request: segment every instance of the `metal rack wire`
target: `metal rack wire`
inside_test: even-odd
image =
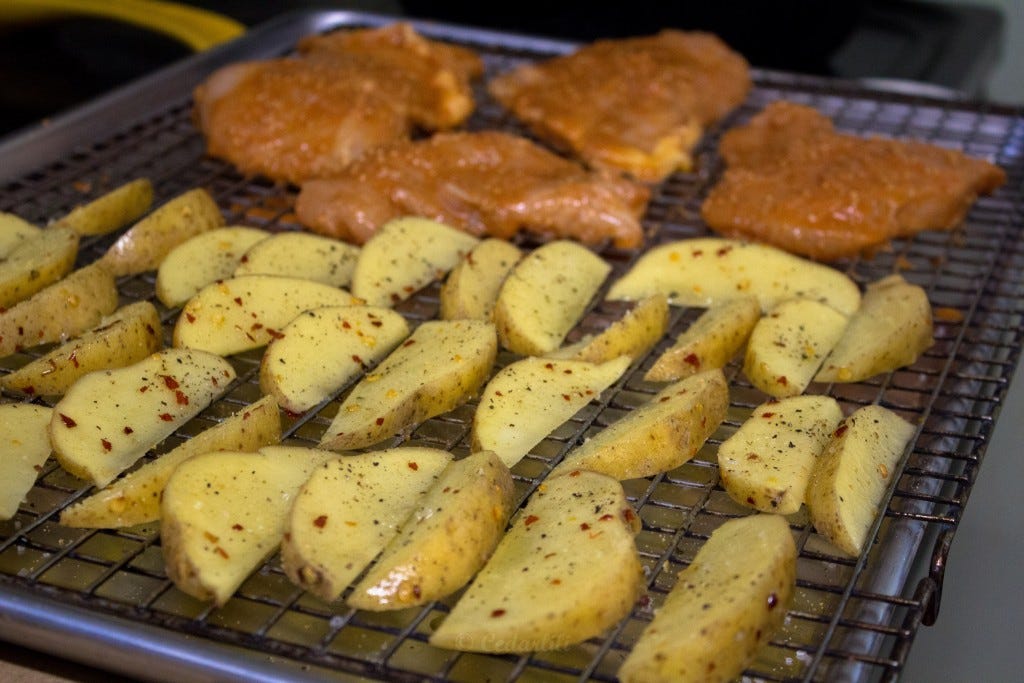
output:
[[[1024,115],[1019,111],[971,103],[920,98],[790,74],[759,72],[748,102],[700,143],[696,172],[675,175],[658,188],[644,222],[649,245],[708,233],[699,217],[700,201],[721,170],[715,149],[719,134],[778,98],[805,102],[832,116],[843,131],[924,139],[990,158],[1007,170],[1010,182],[993,197],[980,199],[961,230],[921,234],[867,260],[852,260],[841,265],[861,285],[896,271],[925,288],[937,313],[936,345],[911,367],[852,385],[814,386],[808,391],[832,394],[848,412],[862,405],[880,402],[919,426],[869,550],[860,558],[845,558],[813,532],[804,511],[789,517],[799,550],[797,597],[783,627],[746,674],[759,680],[877,680],[897,677],[920,623],[935,617],[944,555],[968,497],[1021,351],[1024,205]],[[431,648],[426,638],[456,599],[394,613],[372,614],[321,602],[289,584],[274,557],[249,578],[231,601],[219,610],[184,595],[165,576],[156,524],[117,530],[74,530],[58,524],[59,512],[90,489],[49,461],[16,518],[0,525],[0,603],[25,609],[38,626],[51,613],[94,617],[83,634],[66,624],[50,625],[73,645],[60,654],[87,660],[90,646],[126,654],[118,669],[158,679],[150,661],[131,662],[132,653],[181,648],[181,636],[203,643],[188,666],[230,678],[272,678],[280,673],[267,659],[291,666],[290,676],[315,678],[357,675],[400,680],[614,680],[618,666],[682,570],[714,529],[726,519],[749,513],[730,500],[718,483],[715,449],[765,397],[749,384],[735,362],[726,368],[732,403],[725,423],[691,462],[663,475],[623,483],[644,525],[637,540],[650,588],[631,615],[602,637],[559,651],[498,657]],[[0,208],[41,224],[131,177],[151,177],[161,201],[198,185],[210,190],[230,222],[282,230],[299,228],[291,211],[294,191],[256,179],[243,178],[226,165],[203,156],[203,141],[191,123],[188,91],[178,87],[158,103],[158,110],[117,129],[118,106],[96,111],[113,133],[85,138],[2,185]],[[696,318],[699,310],[673,309],[670,332],[646,360],[533,450],[513,471],[522,502],[571,447],[643,402],[658,389],[641,378],[661,350]],[[425,23],[421,31],[480,49],[490,74],[570,48],[566,44]],[[159,448],[165,451],[259,397],[257,351],[232,357],[239,378],[226,395]],[[385,18],[349,12],[298,16],[261,35],[260,50],[288,51],[296,32],[381,23]],[[407,441],[466,454],[473,402],[414,429]],[[337,399],[305,414],[285,416],[287,441],[314,446],[338,406]],[[158,304],[152,273],[119,281],[123,301],[154,301],[169,331],[177,312]],[[523,131],[480,90],[480,107],[468,127]],[[438,301],[435,285],[398,308],[414,324],[436,316]],[[621,304],[596,300],[573,336],[601,328],[623,311]],[[620,275],[638,254],[608,249],[601,252]],[[99,257],[113,237],[84,241],[81,263]],[[0,359],[0,372],[9,372],[39,352],[31,351]],[[1,637],[24,641],[28,626],[0,628]],[[503,352],[498,366],[514,360]],[[214,68],[198,60],[199,71]]]

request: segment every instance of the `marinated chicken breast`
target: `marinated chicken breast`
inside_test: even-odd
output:
[[[992,192],[1006,181],[1005,171],[986,161],[972,158],[960,152],[920,142],[860,137],[835,132],[830,119],[808,106],[776,101],[746,124],[723,135],[719,148],[728,168],[702,204],[702,216],[710,228],[725,235],[769,243],[794,253],[825,261],[871,252],[895,238],[909,236],[923,230],[949,230],[959,225],[977,196]]]
[[[295,183],[336,172],[368,150],[409,136],[412,129],[441,130],[459,125],[472,113],[474,106],[469,80],[483,73],[482,61],[470,50],[423,39],[407,24],[394,24],[383,28],[342,32],[306,39],[299,44],[300,56],[232,64],[217,71],[195,90],[196,121],[206,137],[208,154],[232,162],[242,173]]]
[[[643,236],[640,221],[650,195],[646,187],[626,179],[590,171],[525,139],[501,132],[439,133],[428,139],[414,142],[403,142],[372,151],[331,178],[304,182],[296,203],[296,214],[302,223],[317,232],[362,244],[377,228],[392,219],[407,215],[418,215],[438,220],[473,234],[512,238],[521,228],[543,237],[570,237],[591,245],[609,240],[623,249],[640,245]]]
[[[665,30],[653,36],[597,41],[565,56],[522,67],[496,77],[487,85],[492,95],[541,137],[575,154],[594,167],[626,172],[643,181],[657,182],[676,170],[689,170],[692,166],[691,151],[707,126],[721,118],[743,101],[751,85],[748,63],[715,36],[707,33]]]

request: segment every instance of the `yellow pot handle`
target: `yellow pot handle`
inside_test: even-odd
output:
[[[244,25],[228,17],[203,9],[177,3],[154,0],[0,0],[0,23],[15,21],[35,21],[76,14],[96,16],[120,21],[149,29],[177,39],[195,51],[201,51],[241,35],[245,30]]]

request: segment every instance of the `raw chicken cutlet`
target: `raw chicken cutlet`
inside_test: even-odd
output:
[[[769,243],[794,253],[825,261],[869,253],[895,238],[910,236],[924,230],[949,230],[958,226],[977,197],[994,191],[1007,180],[1002,168],[956,151],[921,142],[859,137],[835,132],[831,120],[811,107],[785,102],[772,103],[746,125],[723,134],[720,149],[727,168],[702,205],[702,216],[710,228],[725,235]]]
[[[398,143],[369,153],[333,177],[304,182],[296,203],[296,213],[302,224],[320,233],[359,243],[365,242],[379,226],[394,218],[413,214],[431,218],[475,234],[512,238],[521,228],[543,237],[570,237],[591,245],[609,240],[621,248],[640,246],[643,236],[640,221],[650,195],[648,188],[627,179],[585,169],[521,137],[495,131],[439,133],[422,141]]]
[[[652,36],[596,41],[568,55],[521,67],[497,77],[487,85],[491,94],[540,137],[570,151],[594,167],[627,172],[643,182],[659,182],[674,171],[692,169],[692,150],[707,126],[720,119],[744,100],[751,86],[748,63],[715,36],[707,33],[666,30]]]
[[[413,128],[444,131],[462,123],[474,110],[470,81],[483,73],[483,63],[473,51],[424,39],[407,24],[399,23],[380,28],[341,32],[308,38],[299,43],[300,56],[232,64],[217,71],[195,90],[196,121],[206,137],[208,154],[229,161],[243,173],[296,183],[336,172],[368,150],[409,136]]]

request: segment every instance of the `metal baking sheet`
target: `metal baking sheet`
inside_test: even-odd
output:
[[[1024,115],[1017,109],[863,87],[859,84],[757,70],[755,89],[743,106],[702,140],[694,173],[676,174],[658,187],[644,222],[649,244],[708,234],[698,215],[701,199],[722,170],[715,146],[722,131],[747,119],[770,101],[786,98],[816,106],[849,133],[923,139],[991,159],[1006,169],[1010,181],[993,196],[979,199],[961,230],[921,234],[869,259],[841,265],[861,285],[897,271],[925,288],[938,315],[935,346],[911,367],[853,385],[814,386],[837,397],[847,412],[873,402],[891,408],[919,426],[868,553],[853,559],[840,556],[811,529],[804,511],[789,517],[800,553],[796,599],[781,630],[745,675],[756,680],[895,680],[922,621],[929,619],[941,587],[941,560],[967,499],[1019,358],[1024,311],[1021,191],[1024,174]],[[91,490],[49,461],[15,519],[0,525],[0,638],[139,678],[157,680],[395,680],[614,681],[617,668],[660,602],[713,529],[729,518],[749,513],[731,501],[719,485],[715,449],[765,397],[747,383],[735,361],[726,368],[732,397],[728,419],[694,460],[668,473],[623,484],[644,525],[638,539],[649,590],[630,615],[603,636],[564,650],[500,657],[433,649],[425,640],[458,596],[421,608],[375,615],[323,603],[289,584],[274,557],[252,575],[228,604],[218,610],[178,592],[164,574],[157,524],[118,530],[75,530],[58,525],[59,511]],[[299,229],[291,210],[295,189],[240,176],[225,164],[208,158],[190,115],[190,92],[212,69],[233,61],[285,54],[303,34],[392,22],[393,17],[351,12],[305,12],[282,17],[229,44],[185,61],[41,126],[0,142],[0,208],[41,224],[132,177],[151,177],[160,202],[202,185],[214,195],[229,222],[278,230]],[[574,444],[646,400],[658,387],[641,381],[646,367],[700,312],[676,307],[668,336],[633,371],[538,446],[513,471],[522,501]],[[422,21],[415,26],[429,36],[458,42],[480,50],[490,76],[522,63],[570,51],[570,43]],[[257,352],[232,357],[239,379],[226,396],[161,446],[164,451],[259,397]],[[408,441],[465,454],[472,404],[418,426]],[[285,418],[288,442],[314,445],[338,405],[334,400],[321,410]],[[123,301],[154,300],[169,331],[177,313],[155,301],[153,273],[119,281]],[[479,107],[467,127],[524,131],[478,88]],[[414,324],[437,315],[436,285],[398,308]],[[625,309],[597,301],[573,336],[602,328]],[[99,257],[114,237],[84,240],[81,263]],[[604,249],[617,277],[639,254]],[[0,359],[0,373],[19,367],[39,350]],[[514,359],[503,352],[498,366]]]

